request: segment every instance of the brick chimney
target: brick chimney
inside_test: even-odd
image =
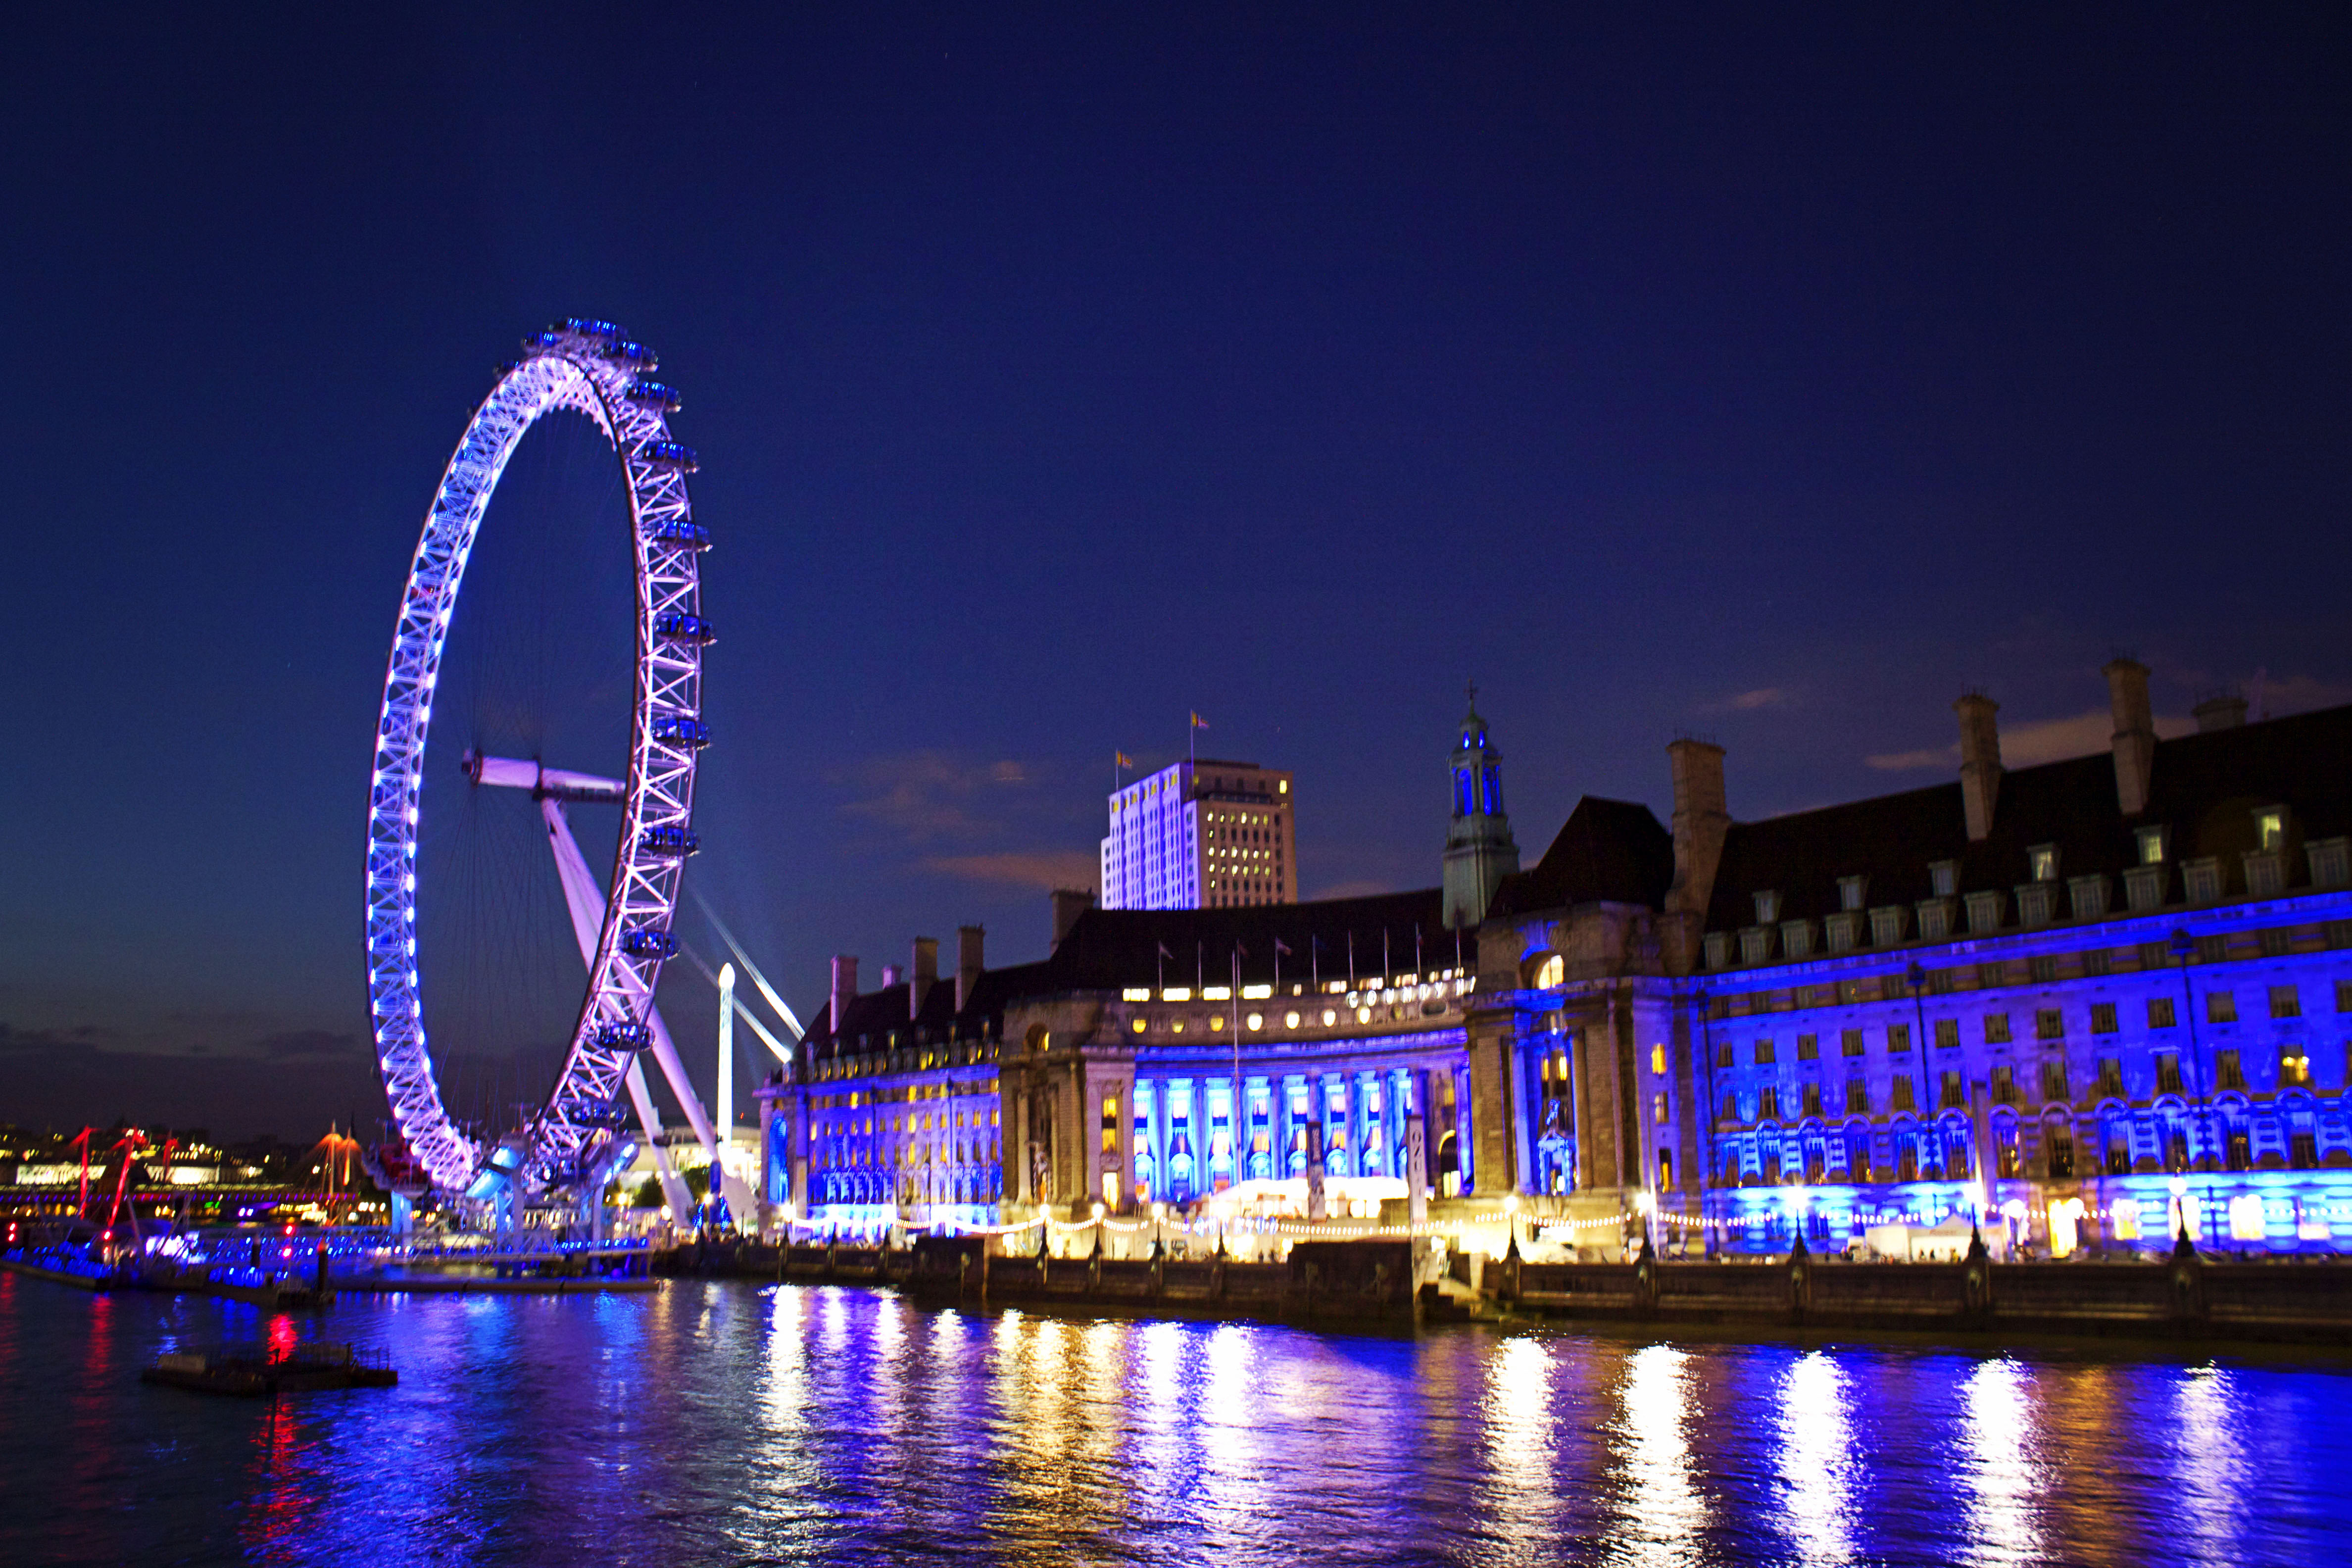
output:
[[[905,976],[900,965],[887,963],[882,966],[880,989],[886,992],[898,986]]]
[[[916,937],[913,942],[909,1009],[909,1019],[919,1017],[929,990],[938,979],[938,942],[936,938]]]
[[[1097,895],[1090,889],[1058,889],[1052,891],[1053,947],[1057,949],[1081,915],[1095,906]]]
[[[1981,693],[1972,692],[1963,696],[1953,705],[1960,721],[1961,775],[1968,837],[1971,842],[1983,840],[1990,833],[2002,775],[1996,717],[1999,704]]]
[[[849,1005],[856,994],[858,959],[853,955],[835,955],[832,960],[829,1028],[838,1047],[843,1038],[843,1026]]]
[[[2200,733],[2238,728],[2244,725],[2248,710],[2248,700],[2241,694],[2231,691],[2222,691],[2210,695],[2196,704],[2192,711]]]
[[[1675,879],[1666,897],[1667,910],[1705,916],[1728,827],[1723,747],[1686,736],[1668,745],[1673,789],[1672,835],[1675,857]]]
[[[983,969],[984,928],[977,925],[959,927],[958,966],[956,977],[956,1010],[961,1014],[969,1003]]]
[[[2148,803],[2155,741],[2147,668],[2129,658],[2117,658],[2102,669],[2109,684],[2115,730],[2112,739],[2115,774],[2120,812],[2126,816],[2140,815]]]

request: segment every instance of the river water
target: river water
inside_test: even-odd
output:
[[[1327,1336],[1274,1327],[920,1311],[881,1290],[671,1281],[656,1296],[346,1300],[314,1321],[189,1298],[94,1297],[0,1273],[0,1563],[2305,1563],[2352,1562],[2352,1362],[2049,1347],[2005,1353],[1878,1341],[1745,1342],[1451,1329],[1411,1341]],[[399,1387],[247,1403],[140,1385],[135,1373],[160,1351],[296,1336],[337,1339],[389,1353]]]

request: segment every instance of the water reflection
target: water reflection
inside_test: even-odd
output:
[[[1483,1408],[1489,1483],[1486,1489],[1486,1527],[1518,1558],[1525,1558],[1552,1542],[1550,1453],[1553,1415],[1549,1391],[1550,1359],[1542,1341],[1530,1336],[1514,1336],[1500,1342],[1490,1359]]]
[[[1843,1372],[1828,1354],[1817,1351],[1795,1359],[1782,1377],[1780,1393],[1780,1476],[1787,1491],[1787,1529],[1799,1558],[1808,1563],[1843,1563],[1853,1555],[1853,1459],[1845,1406],[1849,1394]]]
[[[2200,1549],[2198,1557],[2203,1561],[2229,1561],[2239,1541],[2246,1478],[2235,1415],[2242,1401],[2228,1373],[2210,1366],[2189,1370],[2175,1387],[2177,1423],[2173,1434],[2175,1469],[2181,1493],[2183,1520]]]
[[[0,1279],[0,1562],[348,1563],[440,1558],[499,1567],[551,1563],[1255,1563],[2122,1562],[2190,1556],[2217,1563],[2352,1561],[2352,1500],[2333,1479],[2352,1467],[2352,1378],[2341,1367],[2171,1366],[2070,1351],[1998,1360],[1897,1348],[1645,1344],[1567,1333],[1437,1333],[1407,1342],[1315,1335],[1277,1327],[920,1312],[887,1291],[679,1283],[632,1299],[348,1301],[325,1317],[272,1320],[221,1303],[40,1294]],[[397,1390],[254,1405],[142,1388],[135,1371],[163,1345],[250,1342],[286,1332],[347,1340],[386,1352],[403,1371]]]
[[[1648,1563],[1674,1563],[1690,1561],[1707,1521],[1707,1507],[1694,1483],[1685,1423],[1690,1415],[1688,1354],[1667,1345],[1649,1345],[1627,1356],[1622,1394],[1624,1442],[1620,1494],[1626,1501],[1622,1537],[1628,1561]]]
[[[2034,1427],[2031,1380],[2016,1362],[2005,1359],[1980,1363],[1963,1384],[1964,1477],[1969,1488],[1969,1561],[1990,1564],[2032,1562],[2043,1553],[2033,1506],[2041,1478],[2032,1450]]]

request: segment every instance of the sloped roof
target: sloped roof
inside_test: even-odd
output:
[[[1727,931],[1757,923],[1753,895],[1767,889],[1780,893],[1780,919],[1819,918],[1840,910],[1838,878],[1864,876],[1864,906],[1910,903],[1931,896],[1930,862],[1958,862],[1958,892],[2011,889],[2029,880],[2028,849],[2044,844],[2056,847],[2060,879],[2102,872],[2113,877],[2138,861],[2137,831],[2150,825],[2168,827],[2174,860],[2212,856],[2221,859],[2226,890],[2242,877],[2240,855],[2257,847],[2254,810],[2281,804],[2290,808],[2292,843],[2352,831],[2352,706],[2159,741],[2154,749],[2148,808],[2128,819],[2120,811],[2111,753],[2100,753],[2005,772],[1998,791],[1991,830],[1981,842],[1968,841],[1961,786],[1956,782],[1729,827],[1711,897],[1706,929]],[[2289,887],[2307,881],[2307,868],[2294,852],[2285,869]]]
[[[1013,1003],[1027,997],[1160,984],[1229,984],[1237,961],[1243,984],[1272,983],[1278,968],[1283,980],[1342,977],[1353,973],[1364,975],[1455,964],[1455,937],[1442,923],[1440,889],[1242,908],[1158,910],[1086,910],[1049,957],[1040,962],[984,971],[961,1015],[954,1010],[954,975],[945,973],[927,996],[921,1018],[910,1019],[908,984],[860,994],[845,1009],[847,1037],[880,1037],[891,1030],[919,1027],[935,1039],[978,1034]],[[810,1048],[829,1052],[835,1034],[829,1001],[809,1024]]]
[[[1581,799],[1536,866],[1505,879],[1489,908],[1489,917],[1521,915],[1601,901],[1660,908],[1675,874],[1672,837],[1645,805],[1587,796]]]

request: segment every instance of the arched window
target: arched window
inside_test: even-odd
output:
[[[1499,773],[1499,768],[1491,763],[1483,767],[1483,793],[1486,814],[1492,816],[1503,815]]]
[[[1531,956],[1523,964],[1524,984],[1532,988],[1546,989],[1559,986],[1564,983],[1564,958],[1556,952]]]
[[[1472,773],[1469,769],[1465,767],[1455,770],[1455,815],[1465,816],[1472,815],[1474,810]]]

